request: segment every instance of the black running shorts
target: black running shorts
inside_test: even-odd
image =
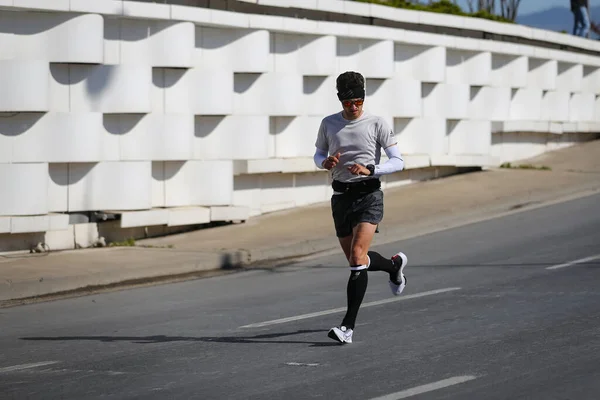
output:
[[[354,194],[341,194],[333,195],[331,199],[331,205],[333,218],[336,232],[336,236],[340,238],[352,235],[352,229],[361,222],[367,222],[376,225],[380,223],[383,218],[384,211],[383,200],[383,192],[380,190],[376,190],[370,193],[358,195]]]

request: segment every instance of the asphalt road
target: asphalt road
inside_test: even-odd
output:
[[[341,256],[324,257],[280,268],[250,271],[219,277],[29,305],[0,310],[0,399],[353,399],[597,399],[600,388],[600,194],[374,248],[389,257],[400,248],[409,256],[408,285],[402,297],[392,297],[383,272],[369,272],[369,288],[358,319],[353,344],[340,345],[327,338],[327,330],[340,322],[345,306],[345,290],[348,274]]]

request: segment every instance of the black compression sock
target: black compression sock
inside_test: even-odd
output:
[[[393,263],[391,259],[387,259],[378,253],[370,250],[367,254],[370,260],[369,271],[383,271],[387,272],[390,276],[390,280],[394,280],[398,271],[398,267]]]
[[[357,315],[367,289],[368,281],[367,268],[360,270],[352,270],[347,287],[347,312],[342,322],[342,325],[350,329],[354,329]]]

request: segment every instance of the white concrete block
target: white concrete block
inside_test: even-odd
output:
[[[63,13],[17,12],[9,19],[7,28],[14,33],[14,56],[20,60],[46,60],[50,62],[81,63],[88,63],[97,64],[103,62],[103,33],[104,23],[101,15],[93,14],[78,15]]]
[[[179,226],[188,225],[210,223],[210,207],[186,207],[184,208],[173,208],[168,210],[169,213],[168,226]]]
[[[69,64],[64,64],[52,63],[50,66],[49,93],[49,112],[55,112],[70,113],[70,69]]]
[[[467,84],[481,86],[490,84],[491,80],[491,70],[492,62],[491,53],[487,52],[476,52],[456,50],[447,50],[446,67],[446,83]]]
[[[273,73],[259,74],[235,74],[234,79],[234,113],[242,115],[251,115],[264,114],[274,116],[288,116],[297,115],[302,108],[303,96],[303,81],[301,76],[296,74]]]
[[[69,0],[54,0],[50,2],[46,0],[13,0],[13,6],[17,8],[32,9],[37,10],[60,11],[69,11]]]
[[[296,158],[287,158],[282,160],[281,167],[282,173],[297,173],[316,172],[321,171],[319,172],[325,173],[324,171],[316,167],[314,163],[313,157],[300,157]]]
[[[166,4],[143,3],[134,1],[123,1],[123,15],[132,18],[157,19],[170,19],[170,6]]]
[[[470,90],[469,118],[476,120],[488,119],[492,121],[503,121],[509,118],[511,101],[511,88],[507,87],[476,87],[472,86]]]
[[[121,64],[146,65],[157,67],[174,67],[183,68],[192,66],[195,46],[195,25],[191,22],[163,21],[124,19],[120,20],[120,30],[117,38],[113,36],[113,40],[119,40]]]
[[[492,54],[492,67],[490,85],[497,87],[502,87],[523,88],[527,85],[528,71],[528,59],[523,56],[514,56],[502,54]]]
[[[210,8],[194,7],[175,5],[171,5],[171,19],[181,21],[188,21],[193,22],[197,24],[203,25],[210,24],[212,15]]]
[[[317,9],[321,11],[327,11],[331,12],[342,13],[343,11],[343,2],[342,2],[338,0],[317,0]]]
[[[314,20],[303,19],[291,18],[284,18],[283,22],[283,26],[280,32],[287,32],[295,34],[305,34],[312,35],[319,32],[318,21]]]
[[[210,221],[246,221],[249,217],[250,211],[249,207],[233,206],[218,206],[214,207],[210,207]]]
[[[152,68],[148,66],[122,65],[104,65],[94,66],[72,65],[70,69],[71,95],[71,111],[76,112],[130,113],[147,113],[151,111]]]
[[[339,71],[359,71],[367,78],[391,78],[394,74],[394,43],[390,40],[365,40],[349,38],[338,38],[337,46],[338,68]]]
[[[0,215],[8,216],[15,215],[25,215],[46,214],[48,211],[48,164],[42,163],[28,163],[26,164],[0,164],[0,186],[3,194],[0,198]]]
[[[154,123],[148,115],[144,114],[104,114],[102,117],[102,135],[110,138],[114,140],[113,147],[117,152],[115,160],[147,160],[152,159],[154,148],[159,146],[159,144],[151,141],[152,133],[151,129],[155,128]],[[97,161],[92,159],[87,161]]]
[[[328,180],[327,174],[320,172],[308,172],[308,173],[295,174],[295,185],[293,189],[296,207],[323,202],[329,201],[331,197],[330,186]]]
[[[74,231],[74,235],[75,247],[84,248],[90,247],[96,243],[99,238],[98,227],[96,223],[87,223],[83,224],[74,224],[73,227]]]
[[[395,72],[396,76],[402,78],[419,80],[423,82],[445,82],[445,72],[446,49],[443,47],[427,47],[396,43],[395,48]]]
[[[85,162],[119,160],[119,137],[117,132],[106,131],[103,127],[103,116],[99,113],[50,113],[43,114],[18,114],[14,119],[19,119],[18,125],[23,128],[28,127],[23,133],[15,137],[13,148],[13,161],[18,162],[50,162],[54,163],[69,162]]]
[[[227,70],[205,70],[201,68],[194,68],[189,70],[177,69],[165,69],[164,91],[165,111],[169,113],[187,113],[199,115],[222,115],[231,114],[233,110],[233,100],[234,78],[233,73]]]
[[[262,179],[261,175],[245,175],[240,175],[234,176],[234,183],[233,204],[236,206],[245,206],[249,207],[250,218],[251,216],[260,215],[260,183]]]
[[[449,154],[457,155],[478,154],[482,154],[486,155],[490,153],[491,147],[491,122],[483,120],[464,120],[460,121],[452,120],[447,122],[447,134],[449,137]]]
[[[0,112],[44,112],[49,110],[49,67],[48,62],[28,60],[29,61],[13,60],[0,60],[0,106]]]
[[[168,224],[169,220],[169,209],[152,209],[150,210],[125,212],[121,213],[120,227],[123,228],[150,226],[163,225]]]
[[[295,73],[307,76],[327,76],[335,74],[337,70],[336,49],[336,38],[330,35],[326,36],[298,35],[277,33],[273,33],[273,46],[274,72]]]
[[[559,62],[556,83],[556,89],[560,91],[564,91],[577,92],[581,91],[582,86],[583,74],[583,66],[580,64],[574,64]]]
[[[114,115],[110,116],[118,119],[119,128],[119,135],[120,159],[125,160],[184,160],[191,159],[193,155],[194,117],[190,114],[164,114],[153,113],[145,115]],[[139,121],[132,130],[126,130],[137,117]],[[110,117],[105,115],[105,119]]]
[[[349,33],[351,25],[347,24],[342,24],[335,22],[325,21],[321,20],[316,22],[318,27],[317,32],[323,35],[332,35],[338,37],[343,36],[347,36]]]
[[[467,118],[469,113],[470,91],[469,85],[463,84],[426,84],[422,84],[423,110],[423,117],[428,118],[437,118],[460,119]]]
[[[523,56],[523,46],[513,43],[504,42],[489,40],[484,40],[479,42],[479,50],[491,52],[495,56],[505,57],[508,56],[514,58]],[[482,23],[487,24],[490,22],[486,20],[481,20]]]
[[[195,118],[195,123],[192,148],[193,148],[193,159],[200,160],[217,160],[230,159],[234,160],[243,159],[264,158],[268,156],[269,142],[273,140],[269,133],[269,118],[265,116],[200,116]]]
[[[434,166],[466,167],[481,166],[485,166],[496,165],[500,162],[496,158],[488,155],[432,155],[431,160],[431,165]]]
[[[346,1],[342,2],[342,12],[345,14],[361,16],[370,16],[371,12],[371,5],[367,3],[352,2]]]
[[[571,96],[569,106],[569,121],[574,122],[590,122],[595,120],[594,115],[594,109],[595,105],[596,97],[593,93],[573,93]]]
[[[266,6],[284,7],[288,7],[308,9],[317,9],[317,0],[253,0],[251,2]],[[248,0],[241,0],[246,1]]]
[[[394,130],[398,140],[398,145],[402,154],[446,154],[448,150],[448,145],[446,137],[446,119],[439,118],[398,118],[394,119]]]
[[[377,79],[367,79],[366,86],[367,96],[365,102],[365,110],[372,112],[373,114],[386,115],[393,117],[420,117],[422,113],[421,90],[421,82],[405,78],[395,77],[396,78],[383,80]]]
[[[165,174],[165,161],[153,161],[151,164],[152,175],[151,190],[151,207],[165,207],[165,181],[166,183]]]
[[[293,190],[292,191],[294,178],[293,174],[266,174],[261,177],[261,188],[259,196],[260,200],[260,209],[262,213],[271,212],[291,208],[295,206],[295,198]]]
[[[0,233],[10,233],[11,227],[11,217],[4,217],[0,216]]]
[[[221,27],[219,26],[230,28],[230,27],[243,28],[250,28],[251,26],[250,20],[251,15],[249,14],[232,12],[215,9],[210,9],[210,24],[216,26]]]
[[[151,208],[151,197],[152,193],[151,182],[151,161],[139,161],[137,162],[117,162],[85,163],[77,163],[69,165],[69,211],[104,210],[135,210]]]
[[[233,188],[233,168],[232,161],[188,161],[184,162],[168,161],[165,165],[165,202],[167,207],[204,206],[223,205],[231,205]]]
[[[49,231],[45,232],[43,241],[50,250],[50,251],[63,250],[73,249],[75,245],[74,238],[74,225],[69,225],[66,229],[62,230],[57,230]]]
[[[50,230],[50,217],[47,215],[40,215],[38,216],[25,216],[15,217],[17,216],[11,218],[11,229],[10,231],[12,234],[21,233],[44,232]]]
[[[303,76],[303,83],[304,105],[302,113],[311,116],[318,116],[322,117],[328,115],[341,111],[341,105],[336,94],[336,76],[323,77],[311,76]]]
[[[563,133],[573,133],[578,132],[578,130],[577,123],[573,123],[569,122],[570,123],[562,123],[562,127]]]
[[[529,58],[528,63],[528,69],[529,69],[527,81],[527,87],[546,90],[555,90],[557,85],[558,63],[554,60],[541,59],[533,58]]]
[[[566,91],[548,91],[543,94],[540,119],[543,121],[559,121],[561,122],[569,120],[569,111],[571,94]]]
[[[402,154],[404,160],[405,166],[405,170],[416,169],[421,168],[425,168],[430,166],[430,159],[428,155],[422,154]],[[404,151],[401,149],[401,153]]]
[[[70,12],[91,13],[107,15],[123,15],[123,4],[122,0],[96,0],[92,2],[88,0],[70,0]]]
[[[273,156],[279,158],[313,157],[315,149],[315,143],[318,131],[322,118],[314,116],[312,117],[270,117],[270,133],[274,138],[274,152]]]
[[[195,46],[195,25],[190,22],[159,21],[151,27],[152,42],[153,50],[152,65],[160,67],[191,67],[193,64],[193,57]]]
[[[591,66],[584,66],[583,71],[582,86],[581,91],[588,93],[600,94],[600,68]]]
[[[234,175],[251,174],[279,173],[283,171],[284,160],[280,158],[271,158],[267,159],[241,160],[234,161],[233,171]]]
[[[263,29],[271,31],[275,31],[282,30],[284,25],[284,18],[280,16],[272,15],[248,14],[248,27],[252,29]]]
[[[208,67],[219,70],[244,73],[262,73],[270,70],[270,39],[269,32],[264,30],[232,29],[220,28],[196,27],[196,49],[194,55],[194,65]]]
[[[50,163],[48,166],[48,192],[47,196],[48,200],[48,212],[64,212],[68,211],[68,196],[69,174],[69,164],[65,163]]]
[[[511,99],[510,118],[512,120],[521,121],[526,120],[530,121],[535,120],[539,120],[541,117],[541,108],[543,91],[539,89],[512,89]]]

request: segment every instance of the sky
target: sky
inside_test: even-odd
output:
[[[522,0],[519,9],[519,15],[524,15],[539,11],[540,11],[555,7],[557,6],[570,7],[570,0]],[[465,11],[468,11],[468,0],[459,0],[458,2]],[[590,6],[592,6],[598,0],[590,0]]]

